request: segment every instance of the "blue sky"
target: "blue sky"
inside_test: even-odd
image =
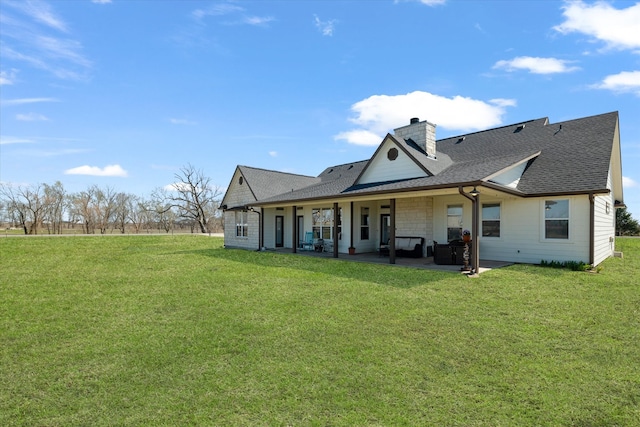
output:
[[[544,117],[555,122],[615,111],[620,113],[625,201],[633,216],[640,219],[640,58],[640,1],[461,1],[451,0],[393,1],[208,1],[78,0],[50,1],[3,0],[0,6],[0,182],[16,185],[62,182],[69,192],[78,192],[94,184],[143,196],[174,182],[174,174],[190,162],[224,190],[237,164],[317,176],[325,167],[369,158],[386,133],[416,117],[436,123],[438,138]]]

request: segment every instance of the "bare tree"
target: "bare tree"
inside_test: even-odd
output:
[[[148,213],[146,209],[145,202],[141,197],[134,195],[129,195],[127,202],[127,220],[129,224],[133,227],[133,231],[137,234],[140,233],[143,226],[147,221]]]
[[[210,232],[209,225],[210,220],[216,216],[216,212],[219,208],[219,200],[222,195],[221,188],[212,184],[210,178],[205,176],[203,172],[197,169],[189,163],[188,165],[180,169],[180,172],[175,174],[176,181],[171,187],[172,191],[163,193],[166,198],[165,200],[170,206],[178,209],[177,215],[182,219],[193,221],[202,233]]]
[[[61,234],[64,213],[65,209],[66,193],[62,184],[60,181],[56,181],[54,185],[43,184],[44,188],[45,208],[43,215],[43,220],[48,230],[49,234]]]
[[[114,220],[114,229],[118,228],[123,235],[126,231],[126,226],[128,223],[130,216],[130,211],[132,207],[131,201],[134,196],[122,192],[115,195]]]
[[[42,217],[47,207],[45,202],[44,187],[40,184],[33,186],[14,186],[6,184],[0,184],[0,193],[7,201],[7,208],[13,218],[17,220],[23,229],[25,234],[38,234],[38,229],[42,222]]]
[[[116,209],[116,200],[117,194],[113,188],[109,187],[102,189],[94,185],[94,210],[96,214],[96,224],[101,234],[105,234],[107,230],[111,225],[115,215]]]
[[[93,207],[93,200],[94,198],[92,186],[88,190],[74,194],[71,198],[70,209],[71,211],[70,216],[77,220],[81,220],[82,222],[83,232],[87,234],[93,234],[95,231],[95,213]]]

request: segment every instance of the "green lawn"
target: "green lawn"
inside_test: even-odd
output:
[[[198,425],[335,426],[367,425],[506,426],[640,426],[640,239],[619,239],[616,243],[626,256],[608,260],[599,274],[518,265],[488,272],[473,280],[458,274],[290,255],[222,249],[222,239],[185,235],[178,236],[0,237],[0,426]]]

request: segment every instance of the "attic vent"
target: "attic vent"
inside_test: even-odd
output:
[[[522,125],[517,126],[516,131],[515,129],[514,133],[517,133],[521,131],[525,128],[525,124],[520,124]]]
[[[457,140],[456,144],[458,144],[464,141],[467,138],[464,136],[462,137],[461,137]]]

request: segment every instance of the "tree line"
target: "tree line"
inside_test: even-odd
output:
[[[189,163],[173,176],[176,180],[171,189],[159,188],[146,197],[117,191],[110,187],[91,185],[85,190],[77,193],[68,193],[60,181],[50,184],[20,185],[0,184],[0,223],[7,227],[21,228],[26,235],[41,234],[65,234],[71,229],[88,234],[115,232],[124,233],[137,233],[155,231],[171,232],[177,230],[204,233],[221,232],[223,225],[220,203],[223,194],[221,188],[213,184],[210,179]]]

